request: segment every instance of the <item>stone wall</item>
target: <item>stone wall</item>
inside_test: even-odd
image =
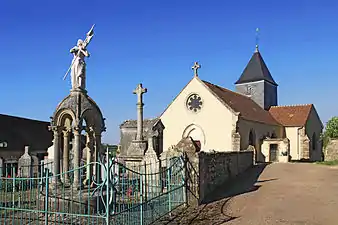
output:
[[[338,139],[332,139],[332,141],[331,139],[325,149],[325,161],[331,161],[338,160]]]
[[[199,152],[199,193],[200,201],[202,204],[206,196],[207,196],[219,186],[229,179],[236,176],[241,173],[245,171],[249,168],[253,166],[253,151],[234,151],[232,152]]]
[[[310,158],[310,140],[306,133],[306,131],[304,127],[298,131],[300,131],[300,148],[301,154],[300,159],[303,160],[309,160]]]

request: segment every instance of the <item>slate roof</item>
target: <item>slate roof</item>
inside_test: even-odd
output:
[[[31,150],[47,150],[52,144],[53,136],[52,132],[48,130],[49,122],[35,120],[18,117],[0,114],[0,142],[7,142],[8,145],[6,149],[13,150],[20,150],[24,151],[24,146],[29,145]]]
[[[312,108],[314,107],[313,104],[304,104],[306,105],[302,105],[282,106],[272,106],[269,111],[272,116],[281,124],[284,126],[304,126],[306,123]]]
[[[276,125],[280,125],[271,115],[270,113],[262,108],[254,101],[250,98],[246,96],[239,93],[234,92],[222,87],[218,86],[206,81],[201,81],[208,86],[211,91],[225,103],[235,111],[240,113],[240,117],[247,120],[259,122],[267,124]]]
[[[120,128],[136,128],[137,126],[137,120],[125,120],[120,126]],[[154,118],[152,119],[144,119],[143,122],[143,127],[153,127],[159,120],[159,118]]]
[[[264,80],[274,85],[278,86],[277,84],[272,77],[261,55],[259,51],[256,51],[253,55],[250,60],[239,79],[235,82],[235,84],[239,84]]]

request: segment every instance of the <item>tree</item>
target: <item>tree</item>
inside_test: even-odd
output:
[[[325,130],[321,137],[323,141],[323,145],[324,149],[325,149],[330,139],[334,139],[338,138],[338,117],[336,116],[334,117],[332,117],[326,124]]]

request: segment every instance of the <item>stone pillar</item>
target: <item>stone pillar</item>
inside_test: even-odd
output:
[[[59,131],[60,132],[58,127],[55,126],[51,129],[53,129],[54,139],[54,156],[53,160],[54,168],[54,179],[53,181],[56,186],[57,183],[61,183],[61,180],[59,175],[60,173],[60,135]]]
[[[63,151],[63,171],[64,175],[63,180],[64,178],[64,183],[70,183],[68,171],[69,171],[69,145],[70,129],[67,129],[63,131],[63,138],[64,142]]]
[[[147,89],[142,87],[142,86],[141,82],[137,87],[133,92],[133,93],[137,95],[137,131],[136,140],[143,140],[143,106],[144,106],[142,97],[144,93],[148,92],[147,91]]]
[[[74,177],[73,184],[76,189],[79,186],[80,182],[80,169],[79,171],[80,163],[80,157],[81,139],[81,132],[80,128],[76,127],[75,126],[73,133],[74,131],[74,147],[73,145],[74,153],[73,163],[74,167]]]
[[[232,132],[232,151],[240,151],[240,138],[241,138],[239,133],[237,132]]]
[[[95,162],[98,162],[99,162],[101,149],[101,134],[97,134],[97,132],[94,137],[95,137]],[[101,170],[101,166],[98,164],[100,163],[96,163],[95,166],[95,175],[96,183],[101,183],[101,176],[102,178]]]
[[[86,162],[87,166],[86,171],[86,179],[84,182],[84,184],[86,184],[90,185],[90,180],[92,183],[91,177],[92,179],[93,171],[93,165],[91,164],[93,161],[93,134],[91,131],[87,131],[86,140]]]
[[[300,129],[300,152],[299,150],[300,154],[299,158],[300,160],[305,159],[310,159],[310,140],[307,135],[305,131],[305,129],[304,127]]]

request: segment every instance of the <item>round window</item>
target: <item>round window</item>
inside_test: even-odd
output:
[[[191,111],[195,112],[199,112],[201,110],[203,103],[203,102],[200,96],[196,94],[191,94],[188,98],[186,104],[187,108]]]

